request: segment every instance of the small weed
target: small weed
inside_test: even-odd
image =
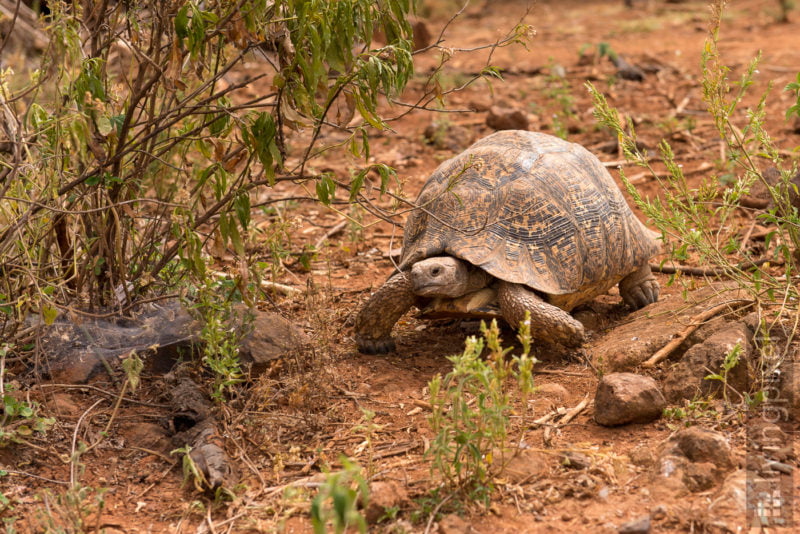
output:
[[[551,57],[548,64],[548,70],[549,74],[545,77],[546,86],[543,92],[548,101],[554,103],[555,110],[552,115],[552,127],[555,134],[563,139],[567,138],[568,133],[567,120],[576,116],[573,106],[574,102],[574,98],[571,93],[571,86],[564,74],[562,66],[556,64]]]
[[[648,158],[636,147],[636,135],[632,124],[621,121],[619,115],[593,85],[587,84],[595,103],[595,114],[599,122],[615,131],[627,159],[649,170],[661,188],[659,195],[645,199],[621,171],[621,176],[628,192],[661,232],[667,250],[674,259],[691,258],[699,264],[713,266],[747,293],[758,309],[772,305],[778,313],[772,315],[774,322],[797,312],[798,290],[796,283],[797,258],[792,251],[800,248],[800,220],[791,200],[791,163],[783,161],[779,151],[764,128],[766,113],[766,92],[754,107],[742,111],[743,100],[757,73],[758,57],[749,64],[738,81],[730,81],[730,68],[723,64],[718,47],[718,39],[723,3],[717,3],[713,27],[702,56],[702,77],[703,98],[717,130],[725,144],[726,162],[720,162],[726,174],[711,177],[691,187],[670,145],[665,141],[660,142],[659,151],[669,174],[665,177],[653,169]],[[763,267],[752,267],[737,215],[742,209],[741,200],[755,182],[760,182],[769,191],[772,208],[758,215],[760,223],[774,229],[765,239],[764,258],[771,261]],[[768,166],[778,168],[782,181],[776,186],[770,185],[761,169]],[[786,87],[800,98],[800,81]],[[781,265],[781,272],[776,275],[773,265]],[[787,114],[791,115],[800,109],[792,107]]]
[[[700,420],[718,420],[720,415],[709,399],[696,399],[686,402],[686,406],[676,406],[665,408],[663,412],[664,419],[675,421],[683,421],[684,426],[691,426]]]
[[[78,534],[86,532],[102,532],[102,516],[105,506],[104,495],[107,490],[76,485],[59,494],[54,494],[48,489],[39,495],[44,506],[36,511],[32,519],[34,531],[39,532],[66,534]]]
[[[787,109],[786,116],[787,120],[794,116],[800,118],[800,73],[798,73],[796,77],[796,81],[790,83],[785,87],[785,91],[793,93],[793,97],[796,99],[796,103],[791,106]]]
[[[742,344],[737,342],[731,350],[726,354],[719,373],[712,373],[706,376],[704,380],[716,380],[722,383],[723,400],[727,405],[729,401],[727,392],[729,387],[728,382],[728,376],[731,370],[739,364],[742,350]]]
[[[342,471],[328,473],[317,494],[312,501],[310,511],[311,519],[315,534],[323,534],[327,532],[333,532],[340,534],[349,528],[354,527],[363,533],[367,531],[367,524],[365,518],[358,510],[359,504],[366,506],[369,499],[369,489],[361,467],[346,457],[341,457]]]
[[[4,447],[9,443],[21,443],[29,436],[35,432],[46,432],[54,423],[56,419],[41,417],[38,414],[39,407],[37,403],[20,398],[16,393],[17,388],[14,383],[5,384],[5,359],[10,349],[8,345],[0,346],[0,401],[2,401],[2,417],[0,417],[0,447]]]
[[[507,358],[510,348],[502,348],[496,320],[488,327],[482,323],[482,338],[467,337],[464,353],[449,357],[454,369],[443,378],[439,374],[429,382],[432,411],[429,422],[435,435],[428,453],[432,460],[432,470],[442,476],[446,487],[454,492],[462,492],[472,500],[478,500],[487,505],[493,488],[490,474],[502,468],[508,443],[508,416],[512,406],[506,380],[516,380],[524,397],[533,391],[533,367],[535,360],[529,356],[530,344],[529,317],[521,327],[519,338],[523,346],[522,355]],[[481,357],[485,347],[490,350],[486,359]]]
[[[363,449],[367,450],[368,458],[367,472],[368,476],[374,475],[373,453],[374,455],[373,441],[375,436],[384,426],[374,423],[375,412],[367,409],[362,408],[362,422],[353,428],[353,432],[362,435],[365,440],[358,447],[359,450]]]
[[[232,387],[244,381],[238,353],[242,332],[247,331],[244,326],[237,327],[237,323],[248,324],[253,318],[247,312],[237,315],[230,296],[235,286],[226,287],[225,281],[219,282],[211,282],[207,281],[196,294],[195,303],[192,308],[193,312],[198,315],[203,325],[201,332],[203,363],[214,373],[214,384],[212,398],[221,401]],[[220,296],[220,291],[227,292],[227,295]]]

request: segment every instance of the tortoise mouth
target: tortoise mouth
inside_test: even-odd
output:
[[[425,281],[423,282],[415,282],[413,285],[414,292],[418,295],[428,297],[450,297],[461,296],[459,295],[453,295],[453,289],[451,285],[437,282]]]

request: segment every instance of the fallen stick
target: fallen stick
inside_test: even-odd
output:
[[[664,274],[672,274],[679,273],[691,276],[721,276],[731,274],[731,270],[720,268],[714,268],[710,269],[682,266],[668,265],[650,264],[651,270],[657,272]],[[754,268],[772,262],[776,265],[781,265],[780,259],[776,260],[772,260],[768,258],[763,258],[755,261],[748,261],[740,263],[732,267],[732,269],[739,270],[745,270]]]
[[[303,293],[303,290],[295,287],[270,281],[262,280],[260,283],[261,287],[279,292],[289,296],[295,296]],[[210,274],[220,279],[229,278],[233,279],[235,276],[221,271],[209,270]]]
[[[561,419],[556,423],[545,428],[543,435],[543,441],[546,446],[552,446],[552,433],[553,429],[559,430],[558,429],[566,425],[575,417],[585,409],[589,402],[589,394],[586,394],[583,400],[579,404],[567,411]]]
[[[315,242],[314,246],[314,250],[320,250],[324,243],[332,237],[337,234],[341,232],[347,225],[349,221],[345,220],[342,220],[325,233],[322,237]]]
[[[573,408],[568,411],[562,419],[558,423],[559,427],[567,424],[586,408],[589,402],[589,394],[586,394],[583,400],[577,405]]]
[[[741,299],[728,301],[708,309],[692,318],[690,324],[685,327],[679,334],[642,364],[643,368],[651,368],[668,357],[682,342],[698,328],[707,321],[719,313],[727,309],[731,310],[752,304],[753,300]]]
[[[575,377],[589,377],[590,375],[586,373],[582,373],[565,371],[545,369],[540,369],[534,368],[534,374],[543,374],[564,376]]]

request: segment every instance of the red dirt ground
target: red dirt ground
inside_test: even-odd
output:
[[[372,481],[393,481],[406,488],[411,499],[400,502],[397,517],[370,527],[375,532],[424,532],[428,515],[414,522],[413,512],[421,510],[418,499],[435,486],[422,451],[432,437],[425,410],[414,401],[426,401],[428,380],[451,369],[447,356],[462,351],[464,334],[459,328],[426,323],[409,314],[396,326],[397,354],[370,357],[355,352],[351,323],[362,302],[393,272],[387,251],[400,245],[402,230],[364,218],[365,229],[334,234],[306,270],[291,261],[276,281],[305,290],[302,296],[274,298],[279,311],[309,333],[312,347],[301,361],[288,362],[257,381],[244,395],[222,406],[227,451],[237,462],[241,478],[233,503],[216,503],[183,483],[180,467],[171,457],[147,452],[165,445],[160,423],[166,418],[156,377],[131,395],[144,404],[124,403],[107,439],[79,460],[85,469],[79,476],[84,487],[101,489],[105,505],[99,520],[91,505],[99,492],[90,491],[85,501],[88,532],[98,523],[108,532],[311,532],[307,511],[321,465],[337,466],[342,453],[369,467]],[[485,110],[441,115],[417,111],[391,124],[394,131],[372,137],[373,159],[396,167],[407,196],[413,198],[430,172],[455,150],[424,143],[423,131],[435,119],[462,126],[470,142],[493,131],[485,125],[487,105],[517,106],[531,115],[531,130],[554,132],[553,116],[562,112],[554,87],[568,87],[574,117],[562,117],[571,141],[583,144],[605,161],[619,161],[622,156],[599,151],[613,137],[596,126],[584,81],[590,79],[625,116],[632,118],[646,147],[653,151],[661,138],[668,137],[692,182],[720,171],[719,137],[702,101],[700,55],[708,35],[709,6],[704,2],[641,1],[629,11],[620,0],[539,2],[523,20],[537,30],[526,50],[518,45],[496,50],[491,61],[505,70],[505,81],[472,86],[448,99],[450,108]],[[710,490],[690,494],[654,483],[650,466],[658,448],[684,422],[662,419],[654,423],[606,429],[593,422],[591,405],[544,444],[544,428],[530,423],[555,408],[576,406],[587,394],[591,400],[598,382],[597,373],[578,359],[541,352],[536,383],[545,390],[532,397],[528,414],[512,418],[511,436],[538,452],[517,481],[500,477],[488,510],[473,502],[461,510],[473,532],[615,532],[622,523],[650,514],[653,532],[742,532],[746,528],[744,514],[726,500],[721,477]],[[17,528],[24,533],[40,530],[46,516],[65,529],[75,508],[59,500],[69,479],[70,444],[77,424],[80,439],[90,442],[98,438],[114,405],[96,390],[50,387],[33,389],[31,396],[59,421],[45,438],[32,441],[38,448],[0,449],[0,463],[30,475],[12,474],[0,479],[3,494],[16,501]],[[720,51],[735,80],[759,50],[764,55],[747,103],[753,105],[770,82],[774,87],[767,102],[767,126],[776,144],[788,153],[800,144],[800,136],[783,117],[792,100],[783,89],[800,70],[800,11],[787,23],[777,23],[778,1],[740,0],[727,7],[720,36]],[[456,49],[477,47],[501,37],[525,15],[526,1],[495,1],[472,7],[448,29],[445,45]],[[280,212],[292,231],[291,251],[316,242],[344,217],[317,204],[301,203]],[[616,71],[608,60],[579,64],[579,50],[604,42],[638,65],[661,67],[642,82],[610,80]],[[614,329],[629,321],[614,296],[600,298],[600,316],[585,351],[591,358],[600,341],[614,337]],[[737,462],[744,461],[744,426],[725,416],[706,416],[690,422],[723,432],[731,441]],[[443,75],[443,84],[454,85],[482,67],[484,53],[455,52]],[[417,57],[417,75],[402,100],[412,101],[437,57],[428,53]],[[591,457],[591,468],[569,471],[560,465],[560,452],[578,450]],[[681,287],[667,287],[667,276],[659,275],[665,300],[681,308]],[[335,155],[323,165],[344,178],[353,162]],[[642,175],[635,178],[644,195],[658,194],[658,183]],[[368,443],[361,410],[373,410],[375,430]],[[301,189],[285,185],[264,195],[289,195]],[[253,214],[262,228],[276,221],[274,215]],[[426,21],[435,35],[447,18]],[[98,382],[92,385],[115,393],[114,384]],[[564,68],[563,84],[551,75]],[[641,170],[630,165],[626,173],[635,177]],[[100,399],[106,399],[85,417],[88,408]],[[439,532],[469,532],[465,527]]]

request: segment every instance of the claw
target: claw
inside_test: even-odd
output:
[[[396,351],[396,346],[394,340],[390,337],[389,338],[385,338],[373,340],[360,338],[356,339],[357,343],[358,351],[364,354],[374,355],[377,354],[384,354]]]

